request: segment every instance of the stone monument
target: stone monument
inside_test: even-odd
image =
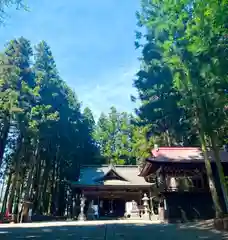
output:
[[[139,210],[138,206],[136,201],[132,200],[132,207],[130,215],[130,219],[140,219]]]

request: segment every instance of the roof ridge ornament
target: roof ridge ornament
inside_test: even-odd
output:
[[[112,170],[110,169],[116,170],[116,168],[114,164],[112,163],[110,163],[109,166],[109,170],[108,171]]]
[[[156,144],[154,145],[154,149],[157,153],[159,151],[159,147],[158,144]]]

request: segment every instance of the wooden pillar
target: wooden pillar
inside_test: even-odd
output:
[[[167,188],[166,177],[166,175],[163,165],[161,168],[161,177],[164,185],[164,189],[166,192]]]
[[[150,203],[150,207],[151,215],[154,215],[153,206],[152,196],[152,192],[150,188],[149,193]]]
[[[205,185],[203,173],[200,173],[200,174],[201,188],[204,189],[205,187]]]
[[[98,212],[98,216],[97,216],[99,219],[100,215],[100,199],[98,194],[97,198],[97,202]]]
[[[140,207],[142,205],[142,201],[143,193],[141,189],[140,193],[140,197],[139,201]]]
[[[164,197],[162,196],[161,195],[159,202],[159,209],[158,207],[159,219],[160,221],[164,222],[165,218],[164,202]]]

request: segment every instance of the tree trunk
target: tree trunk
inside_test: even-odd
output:
[[[60,173],[62,173],[61,168],[61,158],[56,159],[58,160],[57,164],[57,168],[56,173],[57,171],[56,178],[56,183],[55,198],[55,210],[57,215],[59,215],[59,208],[60,202],[59,202],[60,186],[62,174]]]
[[[3,160],[3,157],[7,141],[9,131],[10,127],[10,119],[6,117],[4,120],[3,127],[1,130],[0,139],[0,168]]]
[[[2,178],[2,184],[0,192],[0,202],[2,202],[2,201],[4,190],[5,185],[6,181],[6,172],[4,172],[4,174]]]
[[[11,188],[9,196],[8,205],[8,210],[11,215],[12,212],[13,205],[15,194],[16,186],[18,179],[19,175],[20,163],[20,155],[22,148],[23,143],[22,138],[22,136],[19,136],[18,140],[18,144],[15,155],[14,156],[14,160],[15,166],[14,171]]]
[[[27,182],[26,189],[25,187],[24,201],[29,201],[29,202],[32,201],[31,196],[32,189],[33,177],[35,173],[35,165],[38,149],[37,145],[36,147],[35,145],[35,149],[30,159],[29,168],[28,166],[29,170]],[[24,212],[25,206],[25,202],[24,202],[22,206],[21,212],[22,210],[21,218],[21,222],[23,218],[25,213]]]
[[[25,172],[24,172],[22,177],[21,178],[22,183],[21,181],[21,183],[19,197],[20,202],[19,203],[20,209],[19,207],[17,217],[17,221],[19,224],[21,217],[20,219],[22,212],[22,199],[24,187],[25,181]]]
[[[53,214],[54,208],[55,203],[54,203],[55,185],[55,177],[56,173],[55,172],[56,168],[56,164],[54,161],[53,165],[53,169],[51,181],[51,196],[49,196],[49,214]]]
[[[170,134],[168,128],[165,133],[167,143],[168,147],[171,147],[172,143],[171,144],[171,139]]]
[[[51,212],[51,206],[52,190],[53,186],[52,185],[52,174],[51,174],[48,179],[47,184],[47,188],[48,190],[45,195],[46,195],[46,201],[45,201],[47,212],[46,210],[47,214],[49,214],[50,216]]]
[[[37,200],[36,207],[36,212],[40,214],[42,214],[43,210],[41,209],[43,209],[42,205],[43,197],[43,192],[44,178],[43,180],[44,176],[43,173],[40,177],[40,179],[38,191],[37,197],[36,200],[37,198],[36,202]]]
[[[7,201],[8,197],[11,184],[12,176],[12,172],[10,172],[9,175],[6,188],[3,201],[1,212],[1,214],[5,214],[7,203]]]
[[[31,200],[30,197],[32,182],[33,177],[34,173],[34,165],[32,165],[29,171],[28,180],[27,179],[27,184],[25,192],[24,198],[26,201],[30,201]]]
[[[37,161],[36,167],[36,171],[35,169],[36,176],[34,180],[33,186],[35,193],[33,207],[33,211],[34,213],[38,213],[39,203],[39,197],[41,190],[41,175],[42,165],[42,161],[39,161],[37,157],[38,162],[37,160],[36,163]]]
[[[35,161],[37,153],[37,150],[35,150],[35,152],[31,157],[29,170],[28,181],[27,179],[27,184],[25,192],[24,198],[26,201],[30,201],[31,200],[30,197],[31,188],[33,181],[32,182],[33,178],[33,177],[35,173]]]
[[[56,201],[57,185],[58,174],[59,158],[59,147],[57,147],[56,155],[55,156],[53,166],[52,184],[51,192],[51,196],[50,201],[51,201],[50,206],[50,211],[52,214],[56,214]]]
[[[13,208],[12,212],[13,216],[13,219],[12,219],[15,223],[17,220],[18,212],[19,208],[20,198],[21,182],[21,178],[18,178],[18,180],[16,184],[15,194]]]
[[[221,187],[225,203],[226,209],[226,214],[228,211],[228,190],[226,184],[223,168],[220,157],[219,152],[219,150],[216,143],[216,136],[213,136],[209,139],[211,140],[212,148],[212,149],[214,153],[215,161],[218,172],[219,180]]]
[[[48,194],[49,194],[47,190],[48,186],[49,174],[49,170],[50,170],[48,165],[46,163],[45,167],[44,172],[42,179],[43,180],[42,184],[42,187],[40,197],[39,203],[40,205],[40,212],[43,213],[48,213],[48,203],[47,205]]]
[[[15,194],[16,185],[17,181],[17,172],[15,171],[12,177],[12,182],[10,192],[9,191],[8,205],[7,207],[9,214],[12,214],[13,205]]]
[[[212,197],[212,199],[214,204],[216,216],[218,218],[222,216],[223,214],[223,213],[221,205],[215,184],[214,178],[212,170],[211,163],[208,156],[208,152],[206,146],[205,134],[201,132],[198,134],[200,135],[200,139],[202,150],[203,151],[205,164],[207,175],[209,186]]]

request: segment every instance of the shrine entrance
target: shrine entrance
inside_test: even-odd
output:
[[[126,203],[129,202],[135,201],[139,207],[141,206],[142,208],[142,200],[143,192],[139,190],[135,189],[131,189],[121,186],[101,186],[94,188],[95,187],[85,188],[82,191],[82,193],[85,197],[88,206],[92,201],[94,205],[98,206],[99,214],[99,218],[104,219],[102,218],[109,219],[120,219],[125,217],[126,211]],[[145,189],[145,191],[148,195],[148,189]]]
[[[84,213],[87,219],[93,219],[93,215],[96,215],[95,219],[106,220],[112,220],[123,219],[132,217],[132,213],[133,205],[136,206],[135,210],[136,212],[135,219],[141,219],[144,214],[148,211],[148,215],[153,216],[156,220],[156,216],[158,216],[158,207],[156,203],[155,196],[155,191],[152,195],[151,189],[143,188],[140,190],[133,186],[129,187],[123,186],[104,186],[88,187],[86,188],[84,187],[79,195],[79,198],[84,197],[85,201],[85,206]],[[145,202],[147,203],[147,207],[145,207]],[[98,213],[93,214],[95,210]],[[147,209],[145,212],[145,208]],[[143,200],[146,199],[146,201]]]
[[[120,218],[124,217],[125,211],[125,205],[126,201],[122,199],[102,199],[99,201],[103,204],[100,204],[100,217],[107,217]]]

